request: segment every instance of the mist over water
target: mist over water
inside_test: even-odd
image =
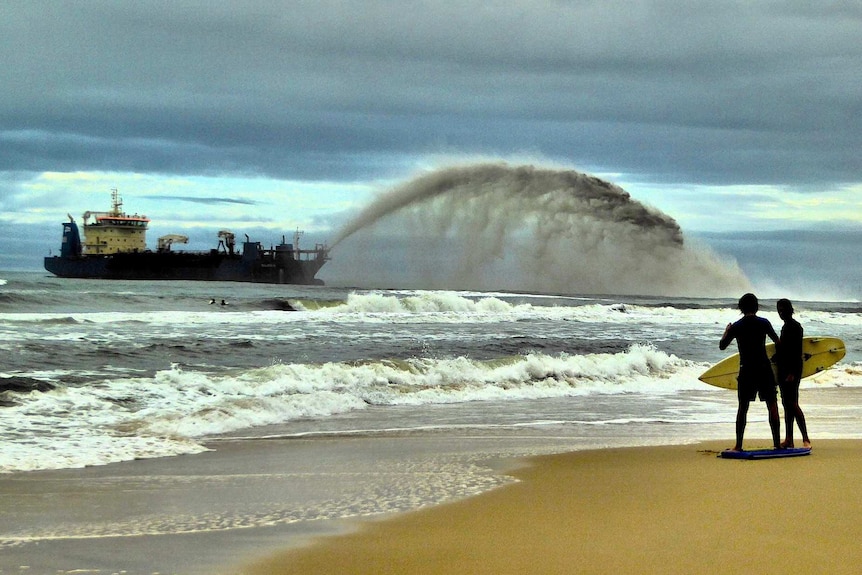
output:
[[[442,289],[515,290],[562,293],[716,296],[737,295],[751,286],[735,262],[723,260],[705,247],[686,242],[676,220],[658,210],[639,202],[615,184],[575,171],[493,163],[444,168],[422,175],[380,195],[340,231],[332,246],[342,271],[348,265],[356,286]]]

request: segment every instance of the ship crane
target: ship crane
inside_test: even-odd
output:
[[[189,240],[187,236],[176,234],[167,234],[169,235],[162,236],[158,238],[158,252],[167,252],[171,251],[171,246],[175,243],[187,244]]]
[[[218,250],[225,251],[229,254],[233,256],[235,247],[235,234],[227,230],[222,230],[218,232],[219,243]]]

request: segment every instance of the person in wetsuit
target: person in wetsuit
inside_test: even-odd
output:
[[[784,298],[777,301],[777,311],[784,323],[781,329],[777,355],[778,377],[778,383],[785,415],[785,440],[780,446],[790,448],[794,447],[794,421],[799,427],[802,437],[804,447],[810,447],[810,441],[807,430],[804,414],[799,405],[799,388],[802,371],[803,360],[802,353],[803,328],[799,322],[793,318],[794,309],[790,300]]]
[[[732,341],[736,338],[740,359],[740,368],[738,378],[738,409],[736,421],[736,443],[732,451],[742,451],[744,433],[747,421],[747,415],[750,404],[757,396],[767,405],[769,422],[775,448],[780,448],[780,421],[777,404],[777,395],[776,384],[769,358],[766,353],[765,344],[767,335],[774,342],[778,343],[779,339],[770,322],[765,318],[756,315],[759,308],[758,298],[750,292],[740,298],[738,306],[744,317],[733,323],[728,323],[719,344],[721,350],[726,349]]]

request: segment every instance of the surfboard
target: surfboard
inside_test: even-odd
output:
[[[741,459],[752,460],[802,456],[811,454],[811,447],[803,447],[800,448],[764,449],[745,451],[730,451],[728,450],[720,452],[719,457],[730,459]]]
[[[802,378],[808,377],[827,369],[844,357],[846,352],[844,342],[838,338],[814,336],[816,337],[804,337],[802,346],[803,358],[803,367]],[[737,353],[715,364],[699,376],[699,380],[714,386],[733,390],[737,389],[737,378],[739,370],[739,354]],[[771,359],[775,354],[775,344],[770,342],[766,347],[767,354]],[[772,364],[773,370],[777,378],[777,366],[773,360]]]

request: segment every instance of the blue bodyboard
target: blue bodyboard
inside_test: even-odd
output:
[[[811,447],[803,447],[801,448],[764,449],[745,451],[735,451],[725,450],[720,453],[718,457],[730,459],[745,459],[750,460],[802,456],[811,454]]]

